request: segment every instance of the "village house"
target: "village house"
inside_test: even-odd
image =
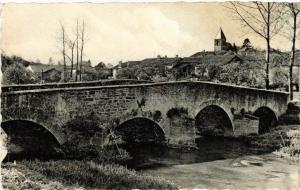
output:
[[[193,58],[185,57],[187,58],[182,58],[178,60],[177,60],[176,64],[172,67],[173,72],[172,72],[176,79],[179,79],[190,78],[195,75],[195,65],[199,64],[200,63],[198,58]]]
[[[41,76],[42,76],[41,79],[42,83],[46,83],[59,82],[61,80],[62,76],[61,77],[62,73],[62,72],[54,68],[44,71],[42,71]]]
[[[216,55],[211,54],[206,56],[192,57],[188,57],[180,59],[177,63],[177,64],[172,67],[173,72],[172,72],[175,76],[177,80],[188,79],[200,79],[207,78],[209,73],[209,65],[212,64],[220,66],[227,64],[234,63],[238,62],[239,64],[242,60],[242,58],[237,55],[233,53],[232,54]]]

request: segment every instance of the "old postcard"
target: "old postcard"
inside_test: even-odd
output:
[[[283,190],[300,189],[300,92],[299,87],[300,65],[300,2],[242,2],[175,2],[71,3],[2,3],[1,8],[1,136],[0,140],[1,180],[0,189],[18,190],[33,189],[60,190],[87,189],[278,189]]]

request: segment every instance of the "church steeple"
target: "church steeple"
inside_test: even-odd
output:
[[[215,53],[217,51],[223,51],[228,49],[227,47],[226,38],[224,33],[221,27],[220,28],[220,29],[214,41],[214,49]]]
[[[220,28],[220,29],[215,39],[221,39],[226,41],[226,38],[224,33],[221,27]]]

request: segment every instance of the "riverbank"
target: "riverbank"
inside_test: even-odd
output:
[[[57,161],[43,161],[35,160],[29,161],[23,160],[16,164],[8,163],[2,165],[2,171],[3,185],[4,189],[15,190],[20,190],[31,189],[35,190],[44,189],[54,189],[61,190],[65,189],[69,190],[78,189],[84,190],[85,189],[130,189],[134,188],[145,189],[176,189],[175,185],[169,181],[156,177],[152,177],[145,175],[136,173],[135,171],[127,169],[126,167],[115,164],[99,164],[89,161],[55,160]]]
[[[298,162],[300,161],[300,130],[299,125],[297,128],[291,129],[286,133],[287,139],[288,140],[283,140],[280,149],[275,151],[274,153],[279,156],[293,161]]]
[[[247,143],[250,146],[259,148],[272,151],[279,149],[285,146],[290,144],[291,140],[291,138],[289,135],[290,132],[300,130],[300,125],[280,125],[270,130],[270,132],[264,134],[258,135],[252,135],[245,137],[240,138]]]
[[[97,146],[85,146],[65,145],[63,153],[61,157],[49,159],[42,158],[40,159],[18,160],[12,163],[7,160],[11,160],[11,155],[2,166],[2,180],[4,189],[15,190],[25,190],[32,189],[36,190],[45,189],[54,189],[61,190],[65,189],[69,190],[78,189],[82,190],[89,189],[130,189],[134,188],[145,189],[175,189],[178,187],[171,182],[160,178],[140,174],[121,165],[115,163],[122,163],[131,158],[130,157],[126,150],[122,149],[117,146],[107,146],[103,147]]]
[[[119,155],[112,151],[97,151],[88,147],[82,150],[81,154],[77,154],[77,160],[69,159],[53,160],[43,161],[37,160],[25,161],[27,160],[19,161],[15,164],[9,162],[2,165],[2,175],[3,185],[5,189],[19,190],[32,189],[56,189],[60,190],[64,189],[68,190],[75,189],[81,190],[94,189],[130,189],[134,188],[145,189],[175,189],[179,186],[182,188],[223,188],[236,189],[236,184],[241,188],[251,189],[264,188],[273,188],[286,189],[283,188],[287,181],[295,187],[294,183],[300,180],[299,163],[288,159],[283,159],[279,157],[288,158],[291,152],[298,154],[300,136],[299,125],[289,125],[285,126],[279,126],[268,133],[261,135],[255,135],[238,139],[219,140],[210,138],[198,143],[198,150],[187,150],[167,149],[165,152],[163,148],[158,147],[158,150],[152,150],[157,154],[149,153],[151,148],[143,149],[132,148],[139,152],[142,157],[133,161],[138,172],[132,169],[113,163],[113,160],[119,160],[128,156],[122,149],[118,149]],[[97,159],[83,159],[87,155],[94,155]],[[286,154],[275,155],[277,152]],[[259,150],[266,151],[270,153],[260,152]],[[68,155],[74,156],[70,151]],[[275,154],[270,152],[275,151]],[[140,166],[138,161],[141,161]]]

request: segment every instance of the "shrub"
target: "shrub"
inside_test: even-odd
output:
[[[67,131],[71,131],[68,142],[77,143],[75,142],[79,141],[78,137],[80,136],[80,137],[88,139],[92,137],[96,134],[100,134],[105,133],[105,129],[104,127],[99,125],[100,123],[99,119],[96,114],[92,113],[90,115],[86,117],[82,117],[80,116],[68,122],[64,127],[68,129]]]
[[[3,83],[8,85],[11,84],[23,84],[34,83],[35,80],[33,75],[29,70],[28,72],[22,64],[15,63],[8,66],[3,73]]]
[[[153,115],[153,119],[156,121],[160,121],[162,117],[162,113],[158,110],[156,110]]]
[[[172,118],[176,116],[179,116],[183,114],[188,114],[188,112],[187,108],[179,107],[181,108],[172,108],[167,112],[167,116],[168,118]]]
[[[252,86],[254,86],[252,87],[264,85],[260,83],[260,81],[264,81],[264,77],[262,68],[260,67],[260,63],[256,63],[246,62],[248,61],[240,63],[241,62],[235,62],[228,64],[222,66],[222,70],[220,74],[217,77],[220,81],[239,85]]]
[[[274,72],[274,76],[275,76],[273,80],[273,85],[272,83],[273,88],[286,88],[288,83],[288,74],[285,72],[281,70],[277,70]]]
[[[117,78],[120,79],[137,79],[137,77],[135,73],[136,70],[133,68],[122,68],[117,74]]]
[[[208,72],[208,79],[209,81],[213,81],[213,80],[217,79],[217,78],[220,74],[222,72],[222,68],[218,65],[214,64],[209,64],[208,66],[207,64]]]
[[[131,158],[126,150],[119,148],[117,145],[113,146],[104,146],[88,145],[79,147],[78,145],[74,144],[66,144],[62,147],[65,153],[65,157],[66,159],[87,160],[93,160],[99,163],[104,163],[118,162],[120,163]]]
[[[282,142],[281,147],[279,150],[275,151],[275,154],[284,158],[286,158],[295,161],[300,161],[300,130],[299,128],[297,129],[291,130],[286,133],[286,134],[288,138],[285,141],[282,137]]]

